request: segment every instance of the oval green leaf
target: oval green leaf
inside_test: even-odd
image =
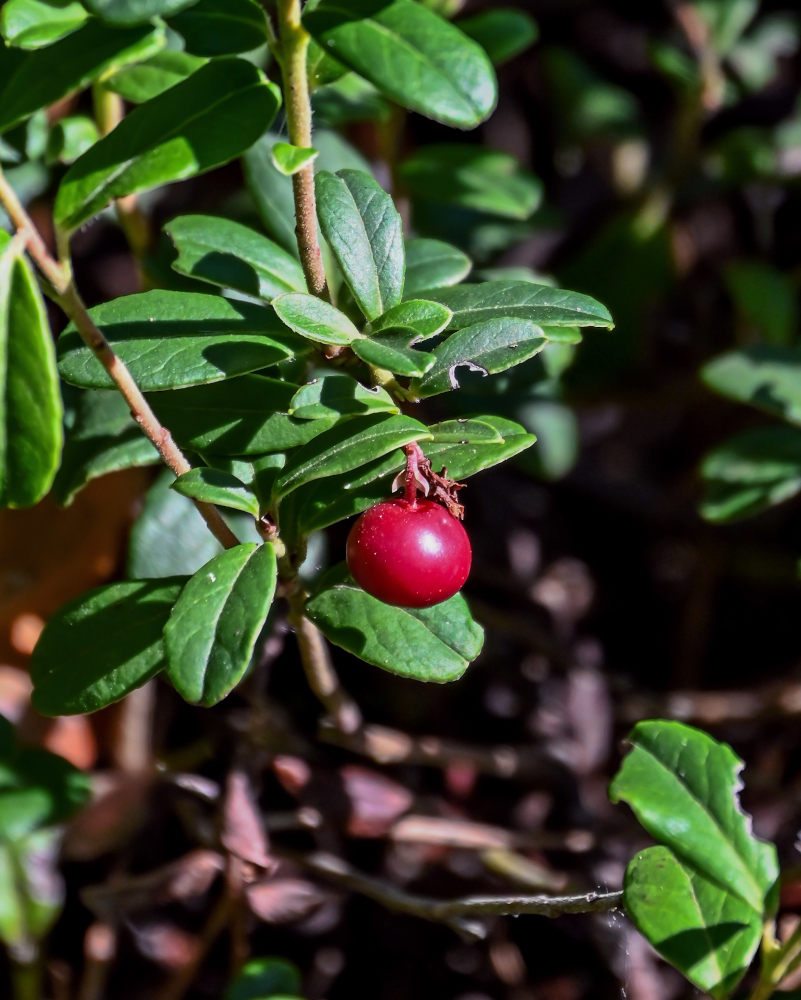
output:
[[[465,600],[460,594],[427,609],[406,609],[387,605],[350,583],[343,583],[320,592],[308,603],[306,613],[330,641],[369,663],[400,676],[421,681],[441,683],[457,680],[480,652],[483,644],[483,630],[472,618]]]
[[[157,16],[168,16],[192,4],[196,0],[83,0],[86,7],[90,12],[108,23],[116,25],[132,25],[144,23]]]
[[[290,402],[288,411],[290,415],[307,420],[316,419],[321,417],[340,416],[378,412],[399,413],[398,407],[387,392],[381,387],[367,388],[349,375],[342,373],[325,373],[298,389]]]
[[[170,19],[169,26],[183,36],[187,51],[195,55],[213,57],[249,52],[266,44],[268,40],[265,12],[255,0],[200,0]]]
[[[251,514],[256,519],[259,515],[259,502],[255,495],[235,476],[219,469],[198,467],[178,477],[172,485],[172,489],[184,496]]]
[[[434,336],[446,328],[451,321],[452,313],[447,307],[439,303],[422,299],[409,299],[393,307],[371,323],[373,333],[396,328],[411,329],[421,341]]]
[[[251,228],[225,218],[202,215],[188,215],[176,218],[164,227],[178,252],[178,258],[172,262],[173,269],[182,274],[225,288],[231,288],[268,301],[285,292],[305,291],[306,285],[301,266],[296,259],[271,240]]]
[[[229,549],[212,559],[192,577],[183,590],[164,629],[164,642],[167,655],[167,677],[181,696],[190,702],[210,706],[222,700],[237,684],[249,666],[256,642],[267,617],[275,590],[277,575],[275,551],[270,544],[259,545],[247,543]]]
[[[87,12],[83,5],[75,0],[11,0],[7,0],[0,12],[0,32],[10,45],[26,49],[35,49],[52,44],[80,27],[87,20]]]
[[[284,142],[277,142],[272,148],[272,158],[275,166],[284,176],[291,176],[298,172],[315,159],[319,155],[317,149],[300,147]]]
[[[304,293],[289,293],[278,296],[273,302],[273,308],[283,323],[299,335],[315,342],[332,345],[347,346],[360,336],[359,331],[347,316],[329,303],[315,296]]]
[[[411,386],[412,391],[423,397],[435,395],[458,387],[458,371],[460,367],[481,371],[485,375],[497,373],[524,362],[542,350],[548,342],[539,326],[532,321],[512,318],[501,318],[482,322],[466,327],[451,335],[434,349],[435,362],[422,378],[415,380]]]
[[[169,579],[125,582],[102,586],[75,599],[50,618],[37,643],[32,659],[33,703],[38,712],[48,716],[78,714],[96,711],[120,699],[158,673],[163,667],[162,632],[170,611],[180,592],[183,581]]]
[[[125,362],[141,389],[152,391],[196,385],[221,380],[271,365],[292,356],[288,333],[268,308],[243,302],[235,302],[215,295],[157,290],[118,298],[88,311],[119,357]],[[107,388],[115,385],[71,323],[58,341],[59,372],[66,381],[84,388]]]
[[[355,341],[351,346],[353,351],[360,359],[373,366],[407,377],[421,376],[435,364],[435,354],[416,350],[409,345],[420,338],[413,329],[391,331]]]
[[[404,288],[404,297],[412,298],[429,289],[448,287],[459,283],[469,274],[472,264],[469,257],[457,248],[443,241],[426,238],[413,238],[406,241],[406,270]]]
[[[613,321],[606,307],[587,295],[525,281],[491,281],[432,291],[426,296],[449,307],[454,312],[450,327],[457,329],[497,317],[513,317],[530,320],[543,326],[556,327],[560,326],[575,327],[597,326],[612,329]]]
[[[0,233],[0,309],[0,507],[23,507],[37,503],[49,490],[58,469],[62,444],[62,406],[55,360],[55,353],[44,304],[33,274],[17,243]]]
[[[120,69],[103,79],[103,88],[117,94],[134,104],[140,104],[155,97],[184,80],[202,66],[206,60],[181,51],[165,50],[140,63]]]
[[[130,112],[116,128],[74,163],[63,178],[56,197],[55,218],[62,227],[74,228],[98,213],[113,199],[202,173],[236,158],[255,142],[272,121],[280,104],[280,93],[255,66],[241,59],[220,59],[206,64],[185,80]]]
[[[460,128],[472,128],[489,116],[497,101],[497,85],[492,65],[483,49],[451,24],[413,0],[356,0],[347,4],[332,0],[324,0],[304,15],[304,23],[312,35],[326,51],[370,81],[383,93],[403,106],[440,122]]]
[[[755,345],[724,354],[708,362],[701,370],[702,379],[711,389],[731,399],[751,405],[772,415],[778,416],[794,424],[801,424],[801,349],[797,347],[786,347],[775,345]]]
[[[404,282],[405,260],[401,219],[391,198],[370,175],[358,170],[344,169],[335,174],[321,170],[316,176],[317,208],[321,229],[342,271],[346,282],[364,315],[369,319],[375,319],[401,301]]]

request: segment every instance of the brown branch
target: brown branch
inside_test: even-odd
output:
[[[362,726],[361,712],[357,704],[343,688],[334,669],[326,640],[314,624],[304,614],[305,595],[299,590],[290,599],[290,611],[289,620],[295,630],[303,666],[309,685],[330,716],[333,727],[344,734],[353,733]]]
[[[298,147],[309,148],[312,144],[311,110],[307,74],[307,53],[310,37],[301,24],[301,0],[278,0],[277,11],[287,125],[290,143]],[[309,291],[316,296],[328,298],[326,280],[318,237],[313,164],[309,163],[292,176],[296,223],[296,236],[300,258]]]
[[[0,169],[0,203],[4,206],[17,230],[25,235],[28,252],[41,273],[53,288],[55,300],[74,323],[81,337],[94,354],[127,402],[133,418],[147,438],[152,442],[165,464],[178,476],[190,470],[191,466],[169,432],[159,421],[124,363],[115,353],[101,331],[91,318],[72,277],[68,263],[60,264],[54,260],[12,188]],[[213,505],[196,501],[196,506],[211,531],[224,547],[229,548],[240,543]]]
[[[622,892],[591,892],[579,895],[559,896],[536,895],[494,896],[470,896],[447,900],[439,900],[410,894],[382,880],[363,874],[338,857],[322,852],[303,854],[294,852],[285,854],[291,860],[328,881],[369,898],[391,910],[446,924],[463,935],[475,938],[486,937],[486,929],[480,921],[482,917],[533,914],[553,918],[568,914],[608,912],[619,907],[622,901]]]

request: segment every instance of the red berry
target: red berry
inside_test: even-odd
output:
[[[409,500],[398,498],[379,503],[362,514],[352,527],[347,542],[347,562],[352,575],[363,589],[387,604],[408,607],[427,607],[448,599],[461,588],[468,576],[471,564],[471,548],[467,533],[461,523],[440,504],[426,499]]]

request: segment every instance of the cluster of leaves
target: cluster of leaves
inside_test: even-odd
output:
[[[168,565],[82,596],[53,617],[37,646],[33,666],[36,706],[46,714],[90,712],[117,700],[161,671],[187,700],[209,706],[227,695],[247,671],[270,611],[279,575],[294,576],[310,534],[359,512],[382,497],[403,462],[403,445],[421,441],[433,463],[461,480],[518,453],[535,441],[524,426],[490,412],[427,424],[400,411],[399,404],[456,390],[463,370],[492,375],[522,364],[549,347],[576,343],[580,326],[612,326],[608,311],[594,299],[527,280],[465,281],[472,263],[457,247],[429,237],[405,238],[394,202],[341,138],[302,152],[268,130],[280,108],[281,92],[254,63],[269,59],[267,20],[254,2],[102,2],[64,6],[16,0],[4,7],[4,128],[9,129],[87,82],[137,104],[112,131],[71,157],[64,119],[62,160],[74,160],[59,179],[53,217],[65,235],[121,199],[213,168],[244,154],[246,174],[269,235],[225,217],[189,215],[174,219],[164,228],[175,249],[167,287],[113,299],[89,313],[174,438],[194,459],[194,468],[171,485],[179,494],[268,521],[279,533],[280,545],[250,540],[188,567]],[[155,449],[139,435],[107,373],[71,323],[58,340],[56,373],[44,311],[20,244],[7,238],[1,259],[9,274],[0,322],[9,375],[3,479],[7,505],[35,503],[51,486],[65,503],[90,479],[109,471],[156,461]],[[377,4],[364,1],[347,8],[324,2],[306,5],[303,24],[311,34],[310,77],[332,118],[353,100],[352,87],[385,107],[392,101],[445,123],[472,128],[493,110],[496,78],[485,50],[469,35],[414,0]],[[336,568],[315,586],[305,612],[331,640],[376,666],[418,679],[444,681],[459,677],[481,648],[482,636],[461,595],[422,613],[386,607],[357,588]],[[398,168],[405,185],[468,211],[523,218],[537,206],[539,188],[509,157],[474,147],[441,146],[419,152]],[[313,159],[331,302],[309,295],[295,247],[290,176]],[[466,29],[504,58],[520,22],[494,16],[471,20]],[[65,442],[62,455],[59,380],[66,384]],[[255,60],[234,55],[263,45]],[[43,405],[27,405],[34,385]]]

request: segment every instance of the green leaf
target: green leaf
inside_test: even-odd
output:
[[[287,457],[281,453],[271,453],[254,456],[225,456],[206,451],[202,456],[209,466],[239,480],[258,500],[259,510],[268,506],[274,483],[285,463]],[[259,530],[251,523],[252,530]]]
[[[736,435],[707,454],[701,464],[701,474],[705,482],[705,492],[700,503],[700,513],[709,521],[725,523],[753,515],[787,500],[801,492],[801,433],[793,427],[771,427],[751,429]]]
[[[315,296],[304,293],[290,293],[281,295],[273,301],[273,307],[279,318],[291,329],[301,336],[318,343],[334,345],[348,345],[361,336],[358,330],[346,315],[330,304]]]
[[[428,427],[433,439],[425,445],[425,452],[435,469],[446,467],[449,476],[457,480],[466,479],[478,472],[508,460],[534,444],[537,438],[518,423],[495,415],[483,415],[466,420],[450,420]]]
[[[81,115],[64,117],[54,125],[49,134],[45,156],[45,162],[52,164],[57,163],[68,164],[72,163],[98,140],[99,136],[97,127],[91,118]]]
[[[137,578],[159,578],[191,575],[221,550],[220,544],[210,532],[193,502],[170,489],[174,477],[171,471],[164,470],[146,493],[142,510],[131,531],[128,556],[127,575]]]
[[[50,45],[79,28],[87,20],[87,13],[83,5],[75,0],[7,0],[0,13],[0,32],[10,45],[26,49],[35,49]]]
[[[467,327],[451,335],[434,349],[435,362],[426,374],[412,383],[411,390],[422,397],[432,396],[458,387],[458,369],[464,365],[471,370],[478,370],[485,374],[493,374],[507,369],[528,360],[544,348],[547,341],[540,326],[530,320],[510,318],[490,319]]]
[[[90,12],[108,23],[116,25],[132,25],[144,23],[157,16],[162,16],[166,17],[190,5],[195,0],[83,0],[86,7]]]
[[[292,356],[285,329],[269,309],[243,302],[235,302],[216,295],[156,290],[119,298],[90,309],[89,313],[143,391],[156,391],[217,381],[265,367]],[[66,381],[84,388],[107,388],[115,385],[71,323],[58,340],[59,371]]]
[[[163,666],[162,630],[181,589],[181,583],[171,579],[127,582],[105,585],[80,596],[59,610],[47,623],[34,651],[31,668],[34,708],[46,716],[78,714],[96,711],[118,700],[153,677]]]
[[[211,706],[223,699],[236,686],[248,667],[260,632],[266,620],[275,590],[277,575],[275,551],[271,545],[242,544],[227,550],[211,560],[195,574],[185,586],[164,629],[164,640],[168,661],[166,671],[168,679],[186,701]]]
[[[374,319],[400,302],[403,290],[405,263],[401,219],[391,198],[370,175],[359,171],[345,168],[334,174],[321,170],[316,177],[317,208],[321,229],[342,271],[346,282],[367,319]]]
[[[131,28],[113,28],[91,18],[84,26],[45,48],[30,52],[0,47],[0,132],[13,126],[38,110],[54,103],[72,91],[83,89],[94,79],[113,68],[148,57],[165,45],[164,29],[147,25]]]
[[[53,494],[58,503],[68,506],[80,490],[91,480],[120,469],[150,465],[160,461],[156,449],[133,420],[128,405],[117,390],[88,390],[77,393],[77,400],[68,422],[61,464],[53,485]]]
[[[212,57],[247,52],[266,44],[268,39],[265,12],[255,0],[200,0],[170,19],[170,26],[183,36],[187,51],[195,55]]]
[[[471,261],[462,251],[440,240],[421,238],[413,238],[406,241],[406,270],[404,288],[404,296],[411,298],[429,289],[448,287],[459,283],[467,276],[471,269]]]
[[[41,748],[19,745],[10,731],[10,738],[0,757],[0,841],[18,840],[41,828],[61,823],[87,803],[91,792],[89,777],[62,758]],[[0,717],[4,729],[12,729],[4,718]]]
[[[786,345],[793,341],[799,326],[799,313],[796,290],[791,278],[765,263],[756,261],[736,261],[727,265],[724,270],[725,283],[740,318],[750,331],[755,331],[767,344]]]
[[[351,346],[354,353],[365,362],[385,370],[407,377],[421,376],[430,369],[435,362],[434,354],[413,349],[409,344],[422,338],[412,329],[407,330],[395,330],[355,341]]]
[[[525,12],[512,8],[493,8],[482,11],[476,15],[458,20],[455,25],[462,31],[481,45],[495,65],[503,64],[522,52],[538,39],[538,30],[536,22]]]
[[[758,0],[694,0],[694,6],[708,25],[713,46],[720,55],[726,55],[739,39],[759,9]]]
[[[374,84],[380,91],[400,104],[437,121],[460,128],[472,128],[488,117],[497,101],[497,85],[491,63],[483,49],[452,25],[413,0],[356,0],[347,4],[332,0],[324,0],[303,16],[306,27],[324,49]]]
[[[756,345],[729,352],[711,360],[701,370],[701,377],[707,386],[722,395],[739,402],[747,403],[772,415],[781,417],[792,424],[801,424],[801,348],[772,345]]]
[[[116,128],[72,165],[63,178],[56,197],[55,219],[63,227],[75,228],[99,212],[113,199],[206,172],[235,158],[245,151],[271,123],[280,104],[280,92],[255,66],[241,59],[219,59],[206,64],[185,80],[130,112]]]
[[[454,312],[451,327],[457,329],[497,317],[514,317],[530,320],[543,326],[554,327],[595,326],[612,328],[613,322],[608,310],[593,298],[583,294],[525,281],[492,281],[430,291],[426,296],[447,306]]]
[[[658,952],[703,991],[720,1000],[732,992],[748,968],[761,940],[762,924],[761,914],[692,867],[682,864],[669,848],[660,846],[647,849],[636,855],[628,865],[624,885],[625,909],[641,933],[651,942]]]
[[[211,385],[161,394],[149,398],[159,419],[167,426],[182,445],[201,451],[207,450],[224,455],[247,455],[282,451],[305,444],[337,422],[337,414],[330,414],[314,419],[303,419],[287,413],[298,386],[259,375],[249,375],[244,377]]]
[[[31,269],[21,252],[21,245],[0,233],[0,507],[23,507],[37,503],[49,490],[59,465],[62,443],[62,407],[55,361],[55,353],[43,301]]]
[[[184,80],[206,63],[204,59],[181,51],[165,50],[136,65],[125,67],[104,78],[102,84],[103,88],[119,95],[128,101],[138,104],[143,103],[155,97]]]
[[[342,128],[354,122],[388,122],[392,115],[392,105],[382,97],[375,87],[363,78],[352,72],[346,72],[341,79],[315,90],[312,96],[312,107],[315,119],[331,128]]]
[[[742,763],[727,745],[717,742],[705,733],[681,723],[649,720],[637,724],[629,737],[632,748],[609,788],[612,802],[626,801],[644,828],[658,841],[671,849],[682,864],[689,866],[723,890],[745,903],[761,916],[769,907],[778,872],[774,845],[756,839],[751,833],[750,819],[741,809],[738,798]]]
[[[374,334],[396,328],[413,330],[419,339],[424,340],[436,335],[446,328],[452,319],[452,311],[439,303],[421,299],[409,299],[395,306],[373,321],[371,327]]]
[[[178,251],[178,257],[171,265],[177,272],[225,288],[231,288],[268,301],[286,291],[305,291],[306,283],[299,262],[279,246],[253,229],[228,219],[202,215],[188,215],[176,218],[164,227]]]
[[[246,963],[225,992],[223,1000],[264,1000],[279,995],[298,995],[301,988],[301,980],[297,968],[285,960],[269,957],[252,959]]]
[[[542,197],[542,184],[531,174],[522,168],[517,159],[509,154],[479,146],[436,144],[423,147],[400,166],[399,173],[405,186],[413,196],[430,201],[436,201],[506,218],[524,220],[529,218],[539,205]]]
[[[277,142],[272,148],[273,163],[280,172],[286,176],[291,176],[298,172],[311,162],[319,155],[317,149],[300,147],[284,142]]]
[[[431,437],[425,426],[412,418],[401,415],[372,414],[367,416],[355,416],[342,421],[289,456],[286,468],[276,484],[276,496],[280,498],[308,482],[353,470],[403,445]]]
[[[407,609],[390,606],[369,595],[352,583],[343,583],[318,593],[307,605],[307,615],[331,641],[371,664],[398,675],[416,680],[440,683],[457,680],[480,652],[483,644],[483,630],[472,618],[464,598],[459,594],[427,609]]]
[[[333,373],[324,373],[299,389],[291,399],[288,410],[289,414],[298,418],[308,420],[323,417],[340,416],[378,412],[399,413],[398,407],[388,393],[380,386],[369,389],[347,374]]]
[[[236,476],[217,469],[198,467],[178,477],[172,485],[173,489],[184,496],[251,514],[255,518],[259,518],[259,503],[257,498]]]
[[[63,907],[65,894],[64,883],[58,868],[60,851],[63,834],[59,829],[50,827],[38,830],[22,838],[0,844],[0,938],[9,949],[23,951],[31,947],[33,942],[41,942],[54,925]]]

